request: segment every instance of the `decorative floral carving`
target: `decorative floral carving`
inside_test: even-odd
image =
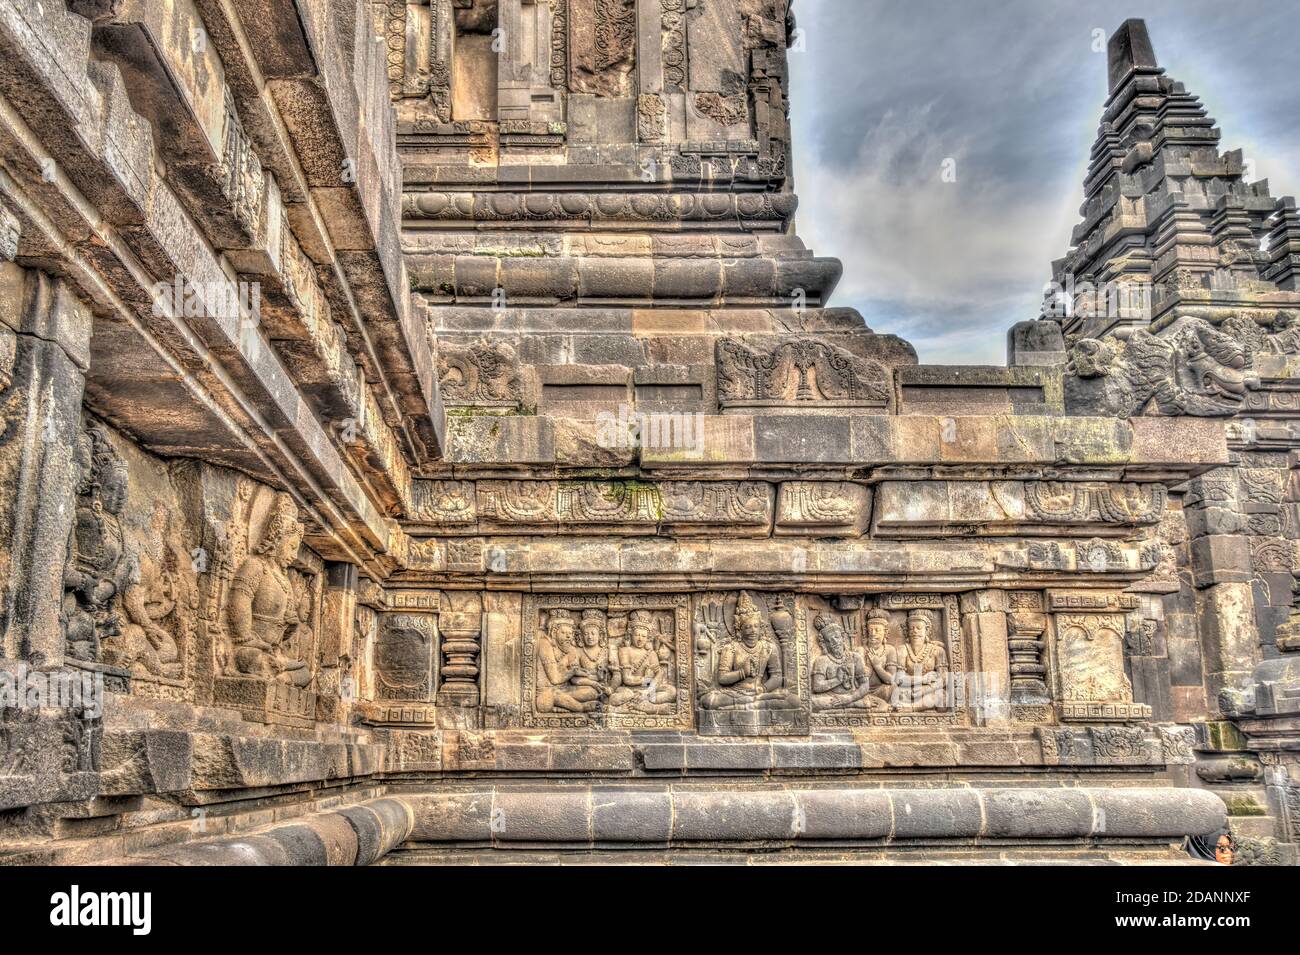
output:
[[[660,97],[655,94],[640,94],[637,101],[637,115],[638,141],[645,143],[659,143],[663,141],[665,133],[664,126],[666,109]]]
[[[1092,522],[1132,525],[1154,524],[1160,521],[1165,509],[1168,493],[1166,488],[1159,484],[1114,483],[1100,484],[1044,481],[1026,483],[1026,502],[1033,517],[1043,522],[1087,523]]]
[[[686,73],[687,63],[684,18],[686,0],[660,0],[662,15],[661,19],[662,31],[662,57],[665,87],[671,90],[682,89],[686,84]]]
[[[780,339],[774,342],[758,339],[749,344],[740,339],[722,338],[717,341],[716,352],[719,399],[723,405],[743,403],[794,404],[827,401],[839,403],[884,406],[888,399],[888,372],[880,363],[853,354],[841,348],[813,338]]]
[[[557,90],[568,91],[569,60],[568,49],[568,0],[551,0],[550,75],[550,85]]]
[[[516,404],[523,400],[519,366],[514,350],[505,343],[480,342],[464,347],[442,343],[439,349],[439,383],[443,400],[449,403],[503,405]]]
[[[726,97],[715,91],[707,91],[695,94],[694,101],[696,110],[716,123],[725,127],[735,126],[745,121],[748,117],[747,98],[745,94],[741,93]]]

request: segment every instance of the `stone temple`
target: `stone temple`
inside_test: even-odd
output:
[[[880,860],[1177,861],[1227,835],[1239,864],[1295,863],[1300,819],[1300,211],[1246,174],[1199,100],[1159,65],[1143,22],[1130,19],[1111,38],[1106,100],[1077,225],[1040,315],[1010,328],[1006,367],[923,366],[909,344],[828,303],[842,267],[806,248],[795,229],[786,52],[800,38],[788,0],[0,0],[0,858],[9,863],[347,864],[588,858]]]

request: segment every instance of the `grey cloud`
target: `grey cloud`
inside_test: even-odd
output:
[[[872,328],[910,336],[925,362],[1002,362],[1006,327],[1036,313],[1052,260],[1064,254],[1082,196],[1082,177],[1105,97],[1105,53],[1094,50],[1094,30],[1106,37],[1127,16],[1146,16],[1161,65],[1203,99],[1225,131],[1223,148],[1244,148],[1259,178],[1269,177],[1275,194],[1291,194],[1300,172],[1300,129],[1293,121],[1297,83],[1288,49],[1295,15],[1283,5],[1245,0],[1228,8],[1208,0],[1145,2],[944,2],[937,0],[800,0],[795,7],[808,49],[791,55],[796,187],[801,196],[800,233],[818,253],[842,258],[846,270],[835,303],[860,308]],[[957,182],[940,182],[941,163],[956,160]]]

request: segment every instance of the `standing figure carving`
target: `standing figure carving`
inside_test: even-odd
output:
[[[76,452],[82,469],[76,508],[64,572],[64,595],[61,613],[69,657],[86,662],[99,662],[101,641],[119,635],[120,621],[114,601],[128,583],[130,569],[125,554],[124,536],[120,518],[126,503],[127,485],[127,465],[113,447],[105,430],[97,425],[88,428],[78,439]]]

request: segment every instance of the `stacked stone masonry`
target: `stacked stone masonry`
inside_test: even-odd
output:
[[[886,859],[1182,860],[1184,839],[1230,829],[1241,862],[1295,862],[1300,833],[1300,480],[1299,222],[1294,201],[1248,181],[1199,102],[1157,65],[1142,21],[1125,22],[1110,44],[1109,97],[1085,185],[1083,219],[1055,276],[1147,295],[1102,315],[1064,294],[1009,332],[1007,367],[921,366],[911,345],[828,303],[842,268],[808,250],[795,232],[786,53],[798,26],[783,0],[0,0],[0,859],[13,863],[330,864],[437,861],[554,847],[593,852],[765,848]]]

